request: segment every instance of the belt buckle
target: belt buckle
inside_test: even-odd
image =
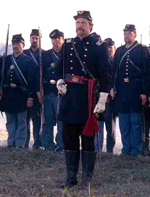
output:
[[[124,78],[124,82],[127,83],[129,82],[129,78],[127,77],[128,78]]]
[[[56,81],[52,79],[48,82],[53,85],[56,84]]]
[[[77,82],[79,81],[79,79],[75,77],[74,78],[73,76],[72,81]]]
[[[12,83],[10,85],[11,88],[16,88],[17,85]]]

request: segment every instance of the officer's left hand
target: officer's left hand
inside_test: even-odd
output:
[[[108,93],[102,92],[100,92],[99,99],[99,100],[95,107],[94,112],[95,113],[103,113],[105,110],[105,105],[108,97]]]
[[[98,102],[95,107],[94,109],[94,113],[103,113],[105,110],[105,103],[104,102],[102,103],[103,102]]]
[[[33,106],[33,99],[32,98],[28,98],[27,101],[27,108],[28,108]]]
[[[142,105],[145,105],[147,100],[147,96],[143,94],[142,95],[141,93],[140,98],[142,101]]]

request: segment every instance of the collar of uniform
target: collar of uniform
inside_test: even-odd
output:
[[[30,46],[30,49],[29,50],[33,53],[35,53],[39,52],[39,48],[35,51],[34,52]]]
[[[59,53],[57,53],[53,48],[52,50],[56,58],[58,59],[59,55]]]
[[[136,41],[128,48],[127,48],[125,43],[125,47],[127,51],[128,50],[136,44],[139,42],[137,41]]]
[[[55,53],[58,57],[60,52],[57,53],[54,49],[52,49],[54,53]]]
[[[76,39],[81,42],[86,42],[90,40],[90,35],[88,35],[88,36],[82,39],[82,41],[78,36],[74,39]]]
[[[13,52],[14,59],[15,58],[16,59],[20,58],[23,54],[24,53],[19,54],[21,55],[15,56]]]

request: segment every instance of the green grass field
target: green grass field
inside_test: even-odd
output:
[[[65,178],[65,165],[64,154],[57,153],[46,151],[38,150],[40,151],[32,150],[9,150],[6,148],[0,148],[0,197],[9,197],[13,196],[18,197],[32,197],[30,196],[39,197],[90,197],[88,196],[97,197],[150,197],[150,157],[142,157],[138,158],[131,156],[119,156],[117,155],[113,156],[103,153],[101,161],[97,160],[96,164],[93,179],[91,183],[90,191],[89,193],[89,189],[85,190],[80,190],[81,176],[81,164],[78,176],[79,184],[73,188],[64,190],[64,191],[58,188],[63,182]]]

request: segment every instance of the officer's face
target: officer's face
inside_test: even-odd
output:
[[[52,44],[55,51],[58,52],[60,51],[64,42],[64,38],[63,37],[60,37],[52,39]]]
[[[136,33],[132,31],[133,32],[129,31],[125,31],[124,34],[124,39],[125,43],[133,43],[135,41],[136,37]]]
[[[39,47],[39,36],[34,35],[33,34],[30,38],[31,47],[34,49],[38,49]]]
[[[12,46],[13,52],[15,55],[19,55],[23,53],[24,44],[22,43],[12,43]]]
[[[91,27],[88,20],[84,18],[80,18],[76,19],[76,32],[79,37],[83,38],[89,35],[91,31]]]

